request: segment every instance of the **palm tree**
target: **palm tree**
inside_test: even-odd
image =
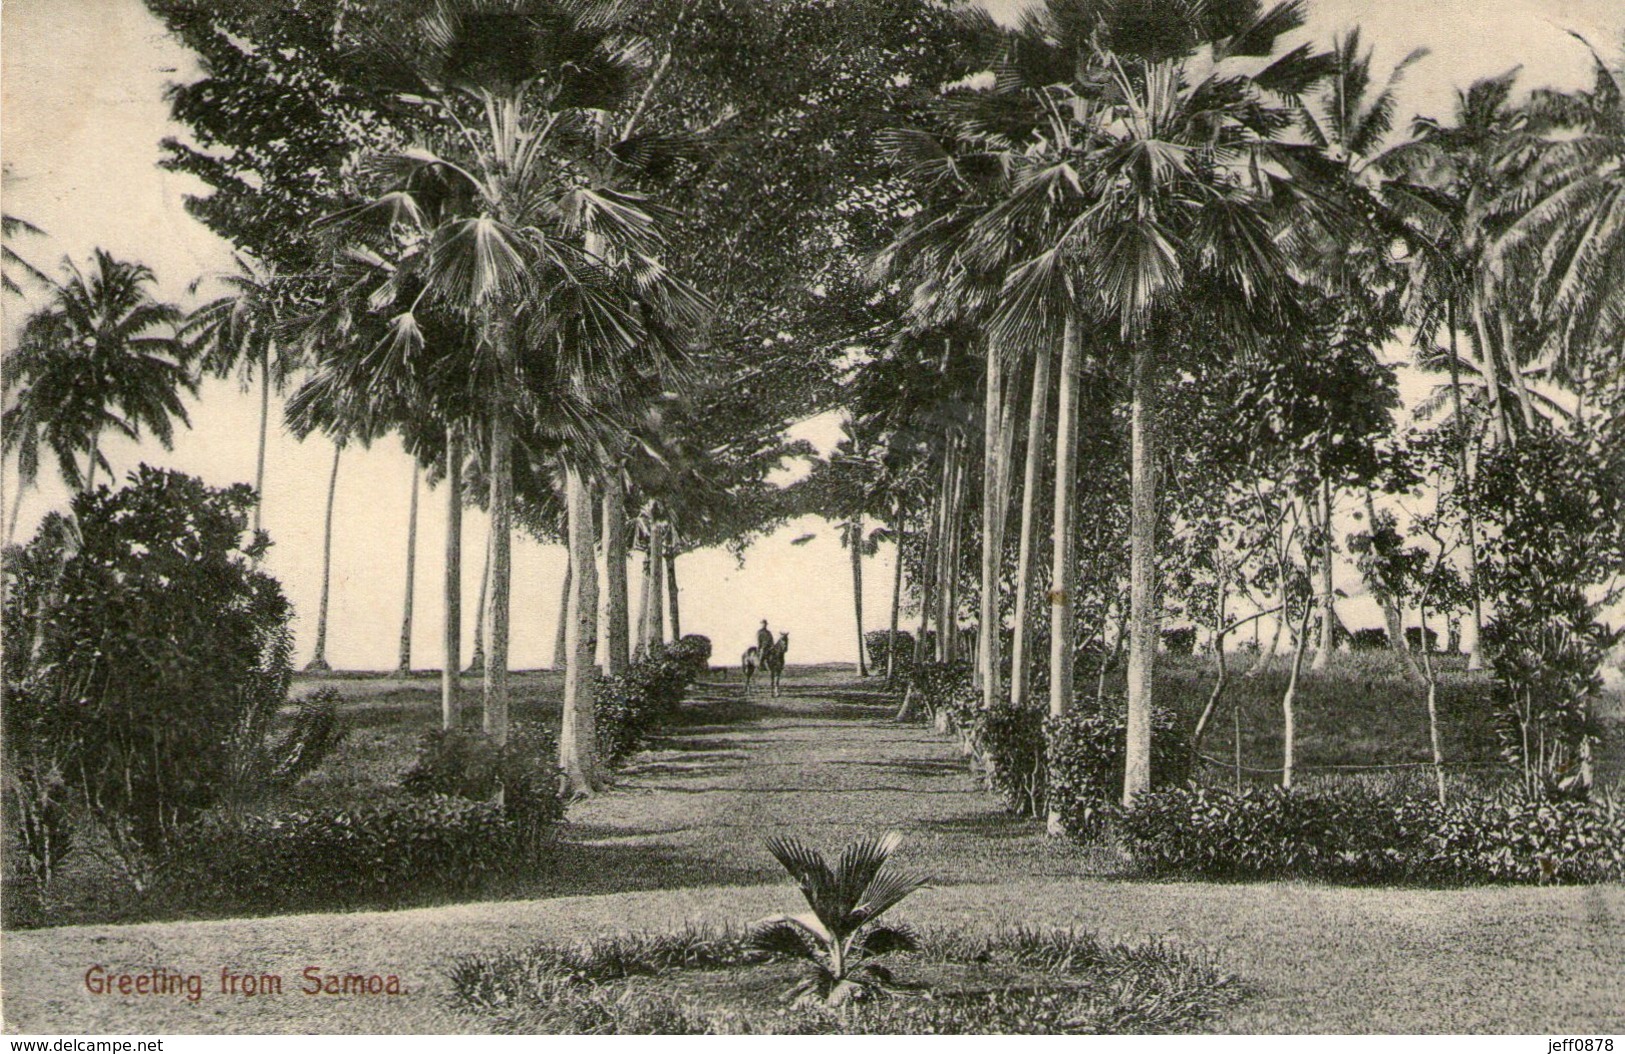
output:
[[[64,278],[51,282],[49,303],[26,318],[16,352],[8,358],[4,389],[9,405],[3,419],[6,447],[17,451],[20,485],[35,479],[42,445],[55,456],[65,484],[79,491],[91,490],[98,467],[111,469],[100,449],[102,436],[110,430],[134,440],[149,432],[168,450],[172,445],[175,419],[190,426],[181,395],[197,391],[185,344],[174,335],[184,316],[176,306],[156,300],[150,291],[156,277],[146,265],[118,260],[97,248],[88,274],[64,259]]]
[[[1330,293],[1346,316],[1337,333],[1371,331],[1371,323],[1383,315],[1382,295],[1392,284],[1389,244],[1404,228],[1388,210],[1379,193],[1382,163],[1397,104],[1396,89],[1409,67],[1428,56],[1427,48],[1414,49],[1392,68],[1380,90],[1373,90],[1371,49],[1362,50],[1360,32],[1358,28],[1333,39],[1329,77],[1296,103],[1296,116],[1317,164],[1310,177],[1321,192],[1340,199],[1339,217],[1361,217],[1365,222],[1321,231],[1297,230],[1301,258],[1310,280]],[[1336,620],[1333,575],[1334,550],[1332,528],[1334,472],[1323,441],[1319,468],[1321,556],[1320,565],[1320,638],[1312,670],[1326,670],[1333,650]]]
[[[295,356],[279,352],[277,334],[290,296],[287,280],[278,274],[273,264],[264,264],[245,254],[235,253],[235,271],[213,277],[227,292],[192,311],[182,332],[201,349],[201,369],[223,379],[235,371],[245,389],[258,378],[260,389],[260,417],[254,481],[256,499],[252,527],[257,534],[261,529],[264,499],[265,461],[272,391],[281,392],[297,364]],[[189,289],[195,294],[206,278],[198,278]]]
[[[24,219],[10,214],[0,214],[0,250],[0,283],[5,291],[17,296],[22,296],[22,288],[11,273],[13,269],[21,271],[25,277],[41,285],[50,286],[50,278],[31,264],[8,244],[9,240],[20,234],[41,236],[45,233],[38,227]]]
[[[1160,361],[1174,348],[1189,315],[1181,306],[1197,293],[1203,302],[1255,307],[1268,304],[1290,285],[1290,263],[1277,240],[1278,187],[1262,165],[1287,118],[1278,97],[1302,92],[1324,74],[1326,62],[1305,46],[1275,58],[1276,40],[1303,23],[1300,4],[1243,2],[1214,7],[1170,1],[1123,10],[1106,3],[1050,4],[1030,16],[1035,32],[1058,58],[1043,66],[1065,77],[1041,90],[1048,112],[1009,160],[1019,168],[998,225],[1018,224],[1044,233],[1040,245],[1006,278],[1005,305],[994,324],[1018,335],[1063,313],[1074,329],[1062,346],[1057,461],[1070,472],[1075,451],[1075,395],[1082,367],[1081,310],[1112,321],[1132,357],[1131,624],[1125,802],[1149,787],[1152,683],[1158,639],[1156,581],[1155,401]],[[1052,621],[1052,704],[1070,705],[1070,556],[1060,548],[1069,544],[1071,479],[1058,473],[1054,594],[1060,596]],[[1219,315],[1247,336],[1246,309]]]
[[[401,251],[396,266],[383,277],[378,301],[394,305],[398,290],[413,288],[414,299],[390,319],[394,345],[406,356],[423,348],[419,304],[464,318],[478,335],[464,373],[477,377],[489,434],[487,463],[492,540],[484,728],[503,743],[508,732],[508,629],[513,513],[513,449],[516,426],[534,421],[576,437],[565,471],[569,516],[580,520],[596,447],[595,402],[618,370],[645,368],[672,345],[670,323],[697,318],[703,301],[667,273],[656,258],[660,231],[638,196],[609,185],[615,143],[604,116],[627,95],[639,54],[624,45],[614,5],[514,0],[457,0],[421,18],[410,41],[383,42],[434,128],[434,141],[373,159],[391,187],[384,195],[339,217],[357,227],[393,236]],[[589,793],[598,783],[590,730],[592,681],[579,671],[567,680],[561,759],[577,793]],[[572,612],[584,622],[597,581],[590,561],[576,566]],[[573,543],[592,534],[578,523],[568,530]],[[571,655],[578,660],[585,648],[576,640]]]
[[[1499,204],[1515,218],[1490,249],[1491,266],[1501,271],[1530,275],[1536,310],[1554,334],[1556,377],[1580,385],[1593,368],[1592,359],[1618,347],[1625,330],[1625,284],[1618,279],[1625,270],[1625,63],[1613,68],[1582,38],[1594,61],[1593,87],[1579,93],[1537,90],[1527,106],[1528,123],[1522,135],[1512,137],[1500,165],[1511,180]]]

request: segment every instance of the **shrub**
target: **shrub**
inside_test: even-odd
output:
[[[1415,653],[1423,650],[1423,632],[1422,627],[1405,627],[1406,647]],[[1426,632],[1426,651],[1431,652],[1438,652],[1438,636],[1437,631],[1427,627]]]
[[[1521,768],[1526,795],[1587,797],[1593,781],[1592,758],[1600,733],[1591,710],[1601,690],[1601,666],[1621,634],[1600,621],[1603,610],[1618,593],[1617,581],[1625,564],[1625,479],[1595,449],[1543,427],[1532,430],[1523,443],[1489,452],[1483,461],[1469,505],[1483,528],[1478,567],[1480,584],[1493,602],[1494,618],[1485,626],[1484,640],[1493,670],[1504,757]]]
[[[402,777],[401,787],[416,797],[448,796],[478,802],[493,801],[500,789],[502,793],[502,816],[527,845],[537,849],[546,842],[564,815],[565,805],[558,768],[556,739],[548,729],[524,723],[514,723],[507,745],[499,745],[478,730],[432,730],[424,733],[415,765]]]
[[[1092,710],[1078,707],[1060,717],[1047,720],[1045,726],[1048,805],[1058,810],[1065,832],[1082,840],[1099,836],[1103,824],[1121,798],[1126,762],[1126,711],[1121,705],[1111,710]],[[1155,786],[1177,785],[1187,779],[1194,757],[1188,729],[1173,711],[1161,707],[1153,709],[1151,769]]]
[[[270,729],[277,709],[269,703],[277,694],[270,692],[262,693],[257,705],[245,708],[226,748],[231,764],[228,780],[238,795],[246,797],[261,791],[281,789],[291,786],[322,763],[342,741],[346,732],[339,715],[340,694],[333,686],[324,686],[300,699],[286,732],[273,740]]]
[[[599,682],[595,698],[595,724],[600,759],[606,764],[616,767],[637,752],[643,745],[652,731],[668,721],[680,705],[689,686],[710,667],[711,644],[707,638],[690,634],[672,646],[658,645],[650,649],[646,658],[632,665],[624,676],[605,678]]]
[[[986,765],[988,783],[1014,815],[1041,816],[1046,808],[1047,779],[1045,727],[1046,711],[1031,707],[1017,708],[1005,703],[981,713],[977,740]]]
[[[971,688],[970,666],[961,662],[942,663],[926,662],[912,668],[910,675],[910,686],[919,702],[933,716],[943,712],[966,711],[967,705],[974,707],[978,698]]]
[[[436,794],[343,809],[287,812],[242,817],[216,816],[188,831],[179,842],[172,879],[195,896],[229,902],[280,905],[386,902],[426,894],[465,894],[527,862],[532,845],[496,804]]]
[[[1162,631],[1162,643],[1164,648],[1168,653],[1176,655],[1194,655],[1197,634],[1195,627],[1182,627]]]
[[[1364,628],[1354,631],[1351,637],[1351,649],[1358,651],[1370,651],[1385,650],[1389,647],[1388,634],[1384,628]]]
[[[1625,821],[1604,808],[1579,802],[1517,802],[1478,798],[1464,799],[1443,807],[1423,798],[1393,798],[1358,790],[1302,792],[1267,789],[1230,790],[1186,787],[1159,790],[1142,796],[1121,817],[1120,828],[1137,860],[1152,870],[1234,878],[1301,877],[1347,882],[1561,882],[1602,881],[1625,877]]]
[[[865,642],[871,666],[880,671],[884,671],[888,663],[891,645],[891,634],[889,630],[869,631],[865,636]],[[896,635],[898,653],[896,659],[894,672],[905,673],[912,668],[915,640],[912,634],[900,629]]]
[[[243,545],[254,494],[246,485],[217,490],[183,474],[141,466],[123,489],[82,493],[73,500],[73,520],[53,516],[17,560],[9,563],[3,628],[6,639],[36,641],[37,647],[6,649],[6,741],[29,764],[56,765],[139,889],[147,883],[150,861],[165,854],[169,837],[233,791],[244,768],[243,751],[265,746],[238,737],[245,723],[262,734],[286,696],[292,644],[287,603],[277,582],[253,566],[266,544],[263,536]]]

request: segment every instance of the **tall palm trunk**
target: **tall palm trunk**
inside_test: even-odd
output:
[[[315,644],[312,658],[305,668],[305,672],[329,672],[331,668],[325,654],[328,626],[333,518],[338,471],[343,445],[336,442],[330,475],[324,523],[322,571]]]
[[[1137,343],[1134,356],[1131,437],[1131,507],[1130,634],[1127,679],[1126,751],[1123,802],[1128,806],[1151,785],[1151,724],[1158,629],[1156,548],[1155,407],[1156,388],[1154,346],[1151,334],[1143,334]]]
[[[398,676],[409,677],[411,670],[411,646],[413,621],[416,550],[420,480],[420,466],[414,457],[412,476],[406,554],[406,568],[402,626],[399,649]]]
[[[914,648],[914,662],[917,667],[931,657],[927,642],[931,619],[935,610],[935,589],[938,577],[937,568],[938,551],[940,547],[949,467],[944,455],[941,482],[934,497],[930,501],[925,547],[921,567],[921,603],[918,633]]]
[[[93,437],[88,457],[87,469],[81,489],[81,493],[91,493],[94,489],[94,480],[100,456],[99,451],[99,433]]]
[[[901,590],[903,575],[902,543],[905,532],[904,513],[900,499],[896,507],[895,522],[897,526],[895,545],[894,575],[890,617],[885,678],[889,685],[894,681],[896,670],[897,640],[899,629]]]
[[[1003,521],[1003,508],[998,506],[1000,477],[1005,469],[999,458],[1003,435],[1001,426],[1004,400],[1003,364],[998,350],[990,342],[987,352],[984,416],[984,453],[982,499],[982,541],[977,653],[977,668],[984,710],[992,708],[1002,697],[999,664],[999,625],[998,582],[1002,550],[1001,525]]]
[[[483,673],[484,703],[483,730],[499,744],[507,743],[509,722],[509,673],[508,668],[513,494],[512,481],[512,424],[507,407],[494,405],[491,422],[491,442],[489,502],[491,525],[491,568],[486,615],[488,650]]]
[[[262,513],[264,497],[265,462],[267,445],[271,381],[269,363],[275,341],[271,341],[266,348],[262,349],[259,366],[261,378],[261,401],[254,487],[255,497],[253,520],[253,529],[256,535],[262,530]]]
[[[665,558],[666,585],[668,598],[671,632],[671,640],[675,642],[681,640],[679,590],[676,569],[676,553],[672,545],[668,545]]]
[[[562,670],[568,665],[568,655],[567,629],[569,620],[568,612],[573,582],[574,562],[567,557],[567,561],[561,589],[556,626],[552,666],[556,670]]]
[[[649,645],[649,636],[650,616],[649,609],[653,570],[648,541],[648,532],[646,528],[645,535],[645,545],[639,577],[639,602],[633,646],[633,659],[640,660],[646,656]]]
[[[1332,496],[1330,479],[1323,464],[1320,485],[1320,517],[1323,535],[1323,551],[1321,565],[1321,621],[1319,645],[1311,669],[1317,672],[1323,671],[1328,667],[1335,644],[1334,630],[1336,617],[1333,586]]]
[[[1457,447],[1457,469],[1461,486],[1469,486],[1468,423],[1464,412],[1457,341],[1457,322],[1455,312],[1455,300],[1453,296],[1447,300],[1447,322],[1450,344],[1450,372],[1453,408],[1459,436]],[[1483,669],[1482,640],[1482,603],[1478,590],[1476,522],[1473,512],[1469,508],[1464,511],[1466,542],[1466,572],[1472,598],[1472,641],[1468,651],[1468,671],[1475,671]]]
[[[491,535],[487,532],[475,620],[474,636],[470,664],[464,673],[471,674],[482,674],[485,666],[485,641],[486,612],[491,569],[491,552],[492,546]]]
[[[1074,596],[1076,578],[1074,554],[1080,387],[1082,383],[1082,342],[1077,321],[1069,315],[1065,323],[1060,368],[1054,487],[1053,537],[1050,601],[1050,687],[1049,714],[1055,718],[1065,714],[1072,706],[1074,687],[1075,637]],[[1052,804],[1048,812],[1047,827],[1051,836],[1063,834],[1059,809]]]
[[[1504,306],[1499,310],[1500,350],[1503,357],[1503,363],[1519,406],[1523,426],[1526,431],[1533,428],[1535,413],[1515,343],[1515,333],[1509,311]]]
[[[942,566],[944,578],[939,593],[942,603],[940,633],[945,661],[956,662],[961,659],[958,616],[959,572],[962,565],[962,549],[964,518],[957,513],[964,507],[964,493],[969,459],[965,437],[961,435],[951,451],[953,470],[945,532],[947,541]]]
[[[449,730],[460,727],[459,697],[460,683],[462,502],[461,485],[462,451],[461,437],[455,426],[449,426],[448,431],[445,470],[445,482],[447,494],[447,528],[444,575],[443,661],[441,677],[442,727]]]
[[[566,497],[567,531],[572,579],[568,594],[567,635],[563,709],[560,740],[560,766],[564,770],[568,791],[575,796],[590,795],[602,787],[596,746],[594,683],[597,642],[597,580],[594,558],[593,502],[590,485],[577,466],[566,466]]]
[[[20,507],[23,494],[26,489],[20,467],[11,507],[4,545],[8,548],[13,544],[20,514]]]
[[[1036,560],[1040,479],[1044,441],[1046,434],[1051,365],[1051,354],[1041,351],[1035,362],[1028,421],[1017,573],[1017,590],[1012,647],[1011,699],[1013,706],[1020,708],[1028,704],[1031,638],[1030,619],[1033,613],[1033,594],[1038,582],[1039,564]]]
[[[869,674],[866,660],[863,624],[862,595],[862,555],[861,551],[863,534],[861,517],[855,517],[847,526],[847,539],[851,562],[857,650],[859,676],[866,678]]]
[[[1509,444],[1513,441],[1503,401],[1503,384],[1500,372],[1500,363],[1485,318],[1484,293],[1478,290],[1474,295],[1472,309],[1474,327],[1491,405],[1491,422],[1496,441],[1504,445]]]
[[[646,630],[646,638],[650,652],[665,642],[663,573],[665,553],[664,543],[665,526],[659,519],[651,519],[649,538],[648,626]]]
[[[625,673],[630,664],[625,494],[619,473],[613,466],[605,477],[603,503],[603,549],[605,554],[607,603],[605,608],[607,645],[605,671],[610,676],[619,676]]]

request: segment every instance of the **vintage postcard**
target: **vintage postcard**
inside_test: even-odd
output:
[[[355,1034],[1344,1034],[1522,1036],[1520,1050],[1612,1052],[1625,1014],[1625,5],[1600,0],[8,0],[3,18],[3,587],[0,1021],[18,1049],[158,1049],[176,1037]]]

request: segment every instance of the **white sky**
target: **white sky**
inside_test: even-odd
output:
[[[49,271],[65,253],[82,260],[97,245],[154,267],[163,297],[189,304],[186,287],[195,276],[228,267],[228,247],[184,212],[182,197],[203,187],[157,168],[159,139],[180,130],[168,122],[162,86],[193,73],[192,61],[136,0],[6,0],[0,16],[0,156],[8,172],[0,191],[4,209],[45,229],[47,236],[18,243],[23,255]],[[1317,41],[1358,21],[1376,50],[1379,71],[1419,44],[1434,52],[1408,75],[1400,113],[1446,113],[1453,87],[1521,63],[1524,89],[1544,84],[1575,88],[1589,81],[1588,55],[1564,30],[1578,30],[1607,51],[1625,38],[1625,2],[1613,0],[1316,0],[1310,29]],[[760,618],[792,633],[791,661],[851,660],[853,650],[851,579],[845,552],[820,520],[793,523],[749,551],[743,570],[724,552],[695,553],[679,559],[685,631],[710,635],[721,663],[746,647]],[[392,668],[400,624],[410,463],[392,438],[367,451],[345,452],[337,501],[328,657],[337,668]],[[301,445],[276,427],[281,407],[274,404],[264,520],[276,543],[268,564],[296,606],[301,663],[310,648],[319,583],[321,526],[331,448],[318,438]],[[174,452],[110,439],[104,450],[120,478],[142,460],[179,468],[219,485],[252,479],[258,399],[230,382],[208,382],[191,410],[193,429],[179,434]],[[512,662],[519,667],[546,665],[551,658],[563,553],[519,537],[515,549]],[[418,665],[437,665],[445,504],[438,493],[424,492],[420,516],[414,656]],[[890,613],[891,553],[865,562],[866,626],[882,629]],[[465,613],[473,610],[486,525],[477,511],[465,515]],[[18,538],[26,537],[46,510],[64,503],[65,492],[47,468],[40,489],[25,496]],[[1353,600],[1343,606],[1346,620],[1374,625],[1375,612]],[[827,446],[833,431],[826,420],[804,426],[809,439]],[[9,323],[28,308],[9,296],[1,307]],[[1019,6],[1018,0],[987,0],[1002,15]],[[788,541],[810,531],[818,538],[798,548]]]

